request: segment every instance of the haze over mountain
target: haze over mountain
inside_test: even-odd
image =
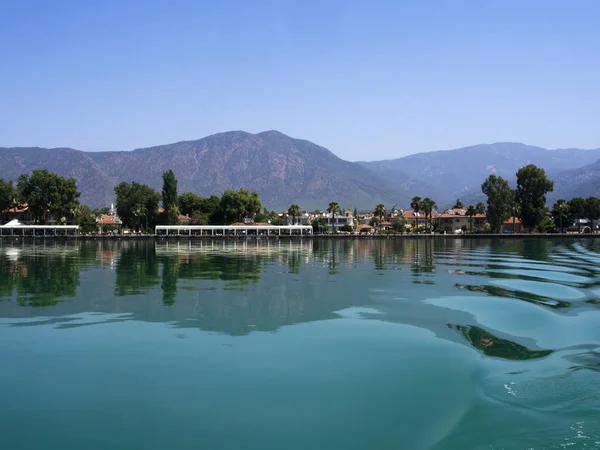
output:
[[[35,168],[46,168],[61,175],[77,179],[82,202],[94,207],[110,205],[115,200],[113,187],[121,181],[140,181],[160,191],[162,183],[161,174],[168,169],[173,169],[178,179],[180,192],[191,191],[206,196],[241,187],[258,191],[265,206],[277,210],[285,209],[293,202],[306,209],[325,209],[330,201],[335,201],[345,208],[371,209],[379,202],[408,209],[411,196],[432,197],[441,209],[448,207],[459,197],[465,204],[486,201],[479,186],[491,172],[504,177],[513,185],[516,181],[515,173],[522,166],[532,163],[545,169],[551,179],[555,180],[555,192],[548,196],[548,200],[600,194],[600,149],[592,150],[570,149],[550,150],[518,143],[483,144],[459,149],[416,154],[392,160],[364,162],[350,162],[341,159],[328,150],[305,140],[295,139],[276,131],[252,134],[241,131],[230,131],[195,140],[130,151],[108,152],[87,152],[66,148],[47,149],[39,148],[0,148],[0,178],[16,180],[21,173],[28,173]]]
[[[534,164],[545,169],[548,176],[553,179],[566,170],[573,170],[600,160],[600,149],[591,150],[569,149],[549,150],[520,143],[496,143],[494,144],[483,144],[457,149],[421,153],[391,160],[359,162],[363,166],[372,170],[383,178],[423,197],[428,196],[436,200],[439,205],[447,205],[459,198],[466,200],[477,198],[482,201],[481,184],[489,174],[494,174],[504,177],[512,186],[516,184],[516,173],[519,168],[529,164]],[[570,188],[567,180],[555,189],[559,193]]]

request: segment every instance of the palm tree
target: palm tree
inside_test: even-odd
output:
[[[516,218],[520,216],[521,214],[521,209],[520,205],[516,200],[516,195],[514,200],[513,198],[513,202],[511,207],[512,223],[512,229],[513,233],[515,233],[516,225]],[[521,232],[523,231],[522,229]]]
[[[453,209],[462,209],[464,206],[460,199],[457,199],[456,203],[454,204]]]
[[[426,197],[422,202],[421,206],[423,211],[425,214],[426,224],[429,223],[429,228],[430,230],[431,228],[431,224],[432,214],[434,209],[437,208],[437,204],[433,200],[428,197]],[[429,222],[428,222],[427,218],[429,217]]]
[[[296,204],[292,204],[288,209],[288,215],[292,217],[292,221],[295,226],[297,224],[296,219],[300,214],[300,207]]]
[[[475,207],[477,214],[480,214],[485,215],[486,212],[486,208],[484,203],[479,201]]]
[[[473,216],[477,214],[477,212],[476,208],[471,205],[469,205],[466,211],[466,215],[469,217],[469,221],[470,231],[472,234],[473,226]]]
[[[331,224],[332,232],[334,231],[335,215],[337,213],[341,210],[337,202],[330,202],[329,206],[328,206],[327,210],[331,215]]]
[[[386,210],[384,205],[379,203],[376,207],[374,211],[374,215],[378,217],[379,217],[379,230],[381,233],[382,224],[383,220],[386,215]]]
[[[416,196],[412,198],[411,203],[410,205],[414,212],[417,213],[422,209],[421,198],[421,197]]]

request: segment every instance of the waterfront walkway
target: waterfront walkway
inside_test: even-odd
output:
[[[260,235],[267,236],[291,236],[295,235],[300,236],[309,235],[313,235],[313,227],[309,225],[289,225],[285,226],[267,225],[256,226],[250,225],[228,225],[219,226],[197,225],[157,225],[154,232],[158,236],[256,236]]]
[[[16,225],[9,224],[5,225],[0,225],[0,236],[38,236],[42,237],[67,236],[79,236],[79,225],[24,225],[20,224]]]

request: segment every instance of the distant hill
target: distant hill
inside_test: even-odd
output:
[[[265,206],[277,210],[285,209],[293,202],[305,209],[325,209],[330,201],[335,201],[346,208],[372,209],[377,203],[408,208],[411,196],[432,197],[442,209],[450,206],[459,197],[466,205],[486,200],[479,188],[490,172],[503,176],[514,186],[516,170],[530,162],[545,169],[551,179],[556,180],[556,192],[548,196],[549,202],[561,197],[598,195],[600,175],[600,150],[563,149],[550,150],[518,143],[483,144],[459,149],[417,154],[391,160],[364,162],[350,162],[341,159],[328,150],[306,140],[294,139],[276,131],[253,134],[240,131],[231,131],[195,140],[130,151],[106,152],[85,152],[68,148],[0,148],[0,177],[13,180],[35,168],[47,168],[64,176],[76,178],[82,195],[81,201],[93,207],[105,206],[115,201],[113,187],[121,181],[140,181],[160,191],[162,182],[161,175],[167,169],[173,169],[178,179],[180,192],[191,191],[206,196],[241,187],[258,191]]]
[[[566,170],[574,170],[600,159],[600,149],[592,150],[572,149],[550,150],[518,143],[498,143],[477,145],[458,149],[416,154],[397,159],[359,163],[397,186],[410,190],[411,194],[432,197],[441,207],[449,205],[458,198],[471,202],[482,199],[480,187],[485,178],[492,173],[504,177],[513,185],[516,181],[515,174],[519,168],[531,163],[545,169],[549,177],[553,178]],[[570,183],[565,179],[566,186]]]
[[[547,197],[549,202],[553,202],[560,198],[569,199],[575,197],[582,197],[586,198],[590,196],[595,196],[600,198],[600,159],[593,163],[574,170],[563,171],[552,177],[555,184],[555,191]]]
[[[81,201],[93,207],[105,206],[114,201],[113,187],[121,181],[140,181],[160,191],[162,183],[161,174],[168,169],[173,169],[178,179],[180,192],[193,191],[205,196],[221,193],[227,189],[245,188],[258,191],[265,206],[279,210],[287,208],[291,203],[298,203],[302,208],[311,209],[316,208],[325,209],[330,201],[335,201],[345,208],[372,208],[379,202],[389,205],[407,203],[410,196],[406,190],[383,179],[361,165],[340,159],[328,150],[305,140],[294,139],[276,131],[253,134],[239,131],[218,134],[194,141],[188,141],[131,151],[107,152],[85,152],[67,148],[46,149],[40,148],[0,148],[0,177],[16,180],[21,173],[28,173],[35,168],[47,168],[61,175],[76,178],[82,195]]]

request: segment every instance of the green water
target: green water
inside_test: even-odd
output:
[[[405,240],[318,240],[258,242],[77,242],[41,241],[33,245],[17,241],[0,241],[0,444],[7,449],[447,449],[600,449],[600,240]]]

